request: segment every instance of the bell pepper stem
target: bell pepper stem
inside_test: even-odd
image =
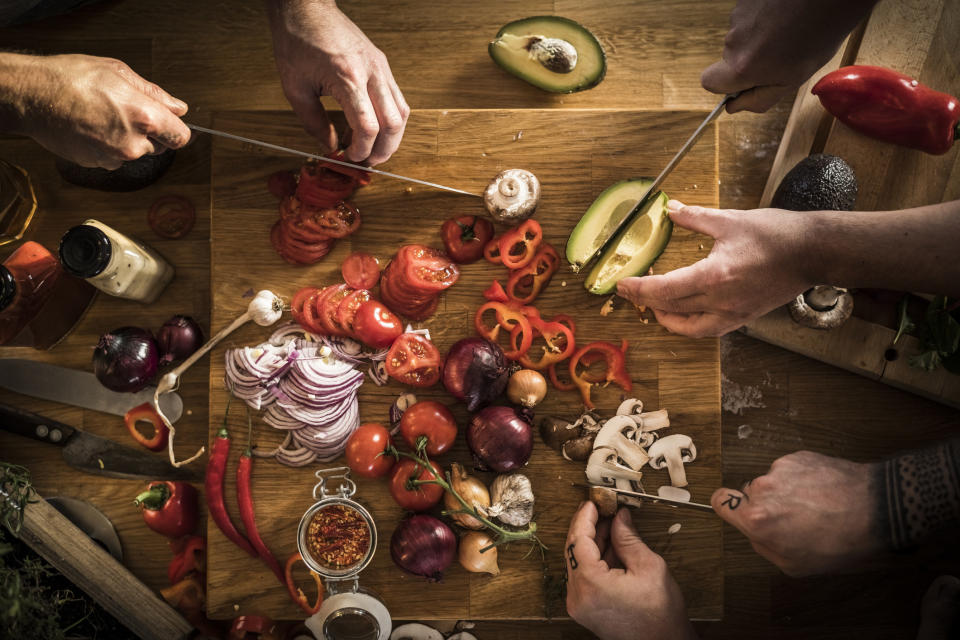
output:
[[[152,510],[158,510],[162,509],[164,505],[170,497],[170,490],[163,484],[158,484],[151,487],[137,496],[134,501],[135,505],[142,505],[146,508]]]

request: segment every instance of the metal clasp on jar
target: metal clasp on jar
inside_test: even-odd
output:
[[[317,470],[314,476],[320,481],[313,487],[313,496],[315,500],[321,500],[325,498],[336,496],[346,498],[350,498],[356,493],[356,483],[349,477],[350,471],[349,467],[343,466]],[[334,480],[338,480],[337,487],[334,491],[329,491],[330,487],[329,483]]]

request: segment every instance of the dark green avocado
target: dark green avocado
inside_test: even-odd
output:
[[[802,160],[786,174],[777,189],[770,205],[775,208],[797,211],[836,210],[852,210],[855,204],[858,192],[858,186],[856,176],[852,168],[841,158],[826,154],[813,154]]]
[[[72,184],[82,187],[111,192],[127,192],[142,189],[152,184],[166,172],[172,163],[176,154],[176,150],[168,149],[158,155],[145,155],[135,160],[124,162],[120,168],[113,170],[95,167],[84,167],[61,158],[56,159],[56,168],[63,179]]]

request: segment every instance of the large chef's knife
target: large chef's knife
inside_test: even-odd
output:
[[[152,402],[155,387],[150,386],[136,393],[122,393],[109,390],[91,373],[31,360],[7,358],[0,360],[0,386],[12,391],[34,397],[121,416],[131,409],[146,402]],[[168,393],[160,397],[160,407],[172,424],[181,417],[183,407],[181,397],[175,393]]]
[[[192,130],[241,142],[288,154],[295,155],[366,172],[414,183],[467,196],[483,197],[479,194],[473,193],[459,189],[438,184],[360,165],[298,150],[226,132],[187,123],[187,126]]]
[[[134,449],[42,416],[0,403],[0,429],[61,447],[63,458],[70,465],[85,472],[114,477],[197,481],[201,479],[199,473],[193,469],[173,467],[165,458]]]
[[[91,504],[83,500],[64,496],[46,497],[47,502],[96,542],[106,549],[117,561],[122,562],[123,558],[121,542],[112,523],[106,515]]]
[[[634,206],[620,221],[609,235],[604,240],[595,252],[582,264],[572,266],[575,272],[581,271],[589,264],[599,257],[620,238],[621,233],[626,230],[651,201],[659,194],[661,186],[667,177],[697,141],[710,124],[720,115],[728,103],[740,95],[740,92],[726,95],[698,127],[660,173],[645,193]]]
[[[649,501],[662,503],[669,506],[676,507],[684,507],[704,511],[715,512],[711,505],[672,499],[650,494],[619,489],[611,486],[590,485],[577,483],[570,483],[575,487],[590,489],[595,488],[607,489],[621,495],[639,498]]]

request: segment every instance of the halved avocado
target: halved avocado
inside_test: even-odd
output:
[[[601,245],[604,240],[610,236],[615,228],[645,194],[654,181],[649,178],[640,178],[618,182],[610,186],[599,195],[583,215],[569,237],[566,247],[567,260],[575,272],[579,272],[585,262],[589,260]]]
[[[605,54],[599,42],[591,32],[577,22],[557,16],[536,16],[511,22],[502,27],[488,47],[489,54],[497,64],[510,73],[546,91],[561,93],[569,93],[589,89],[597,85],[604,78],[606,67]],[[575,50],[575,57],[569,54]]]
[[[673,225],[667,213],[667,196],[661,191],[644,209],[636,219],[600,257],[586,279],[584,287],[590,292],[599,295],[607,294],[614,290],[618,281],[626,277],[644,275],[664,250],[671,237]]]

